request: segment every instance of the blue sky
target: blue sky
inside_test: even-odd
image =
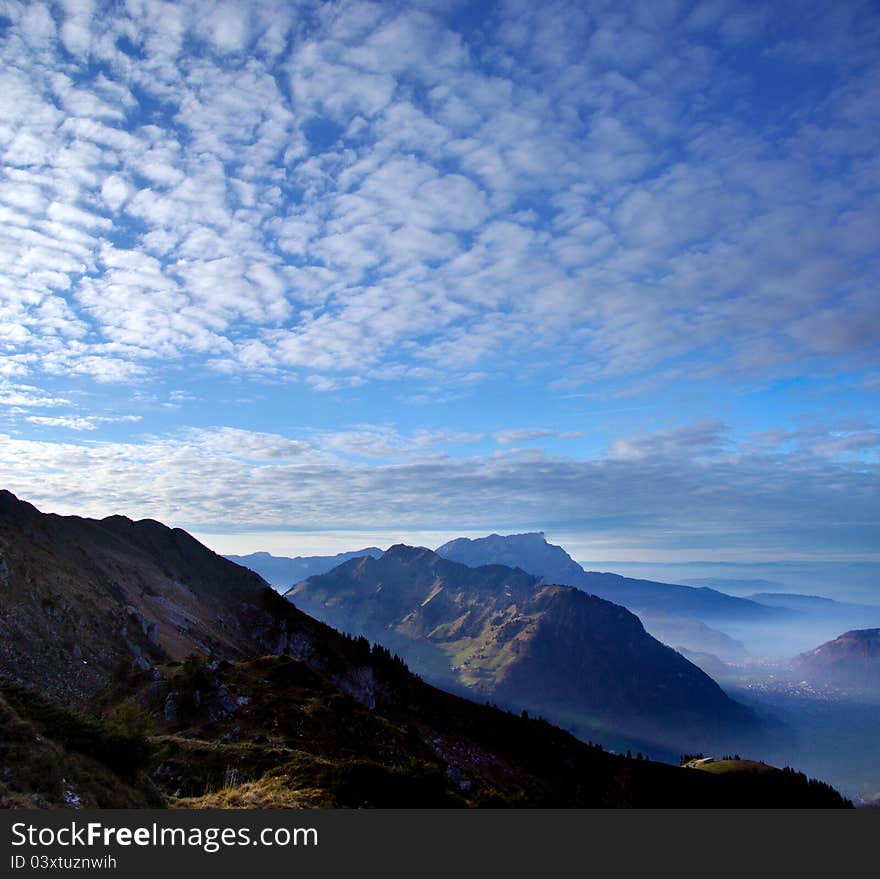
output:
[[[320,552],[369,542],[531,529],[562,536],[578,559],[880,562],[878,475],[880,149],[880,10],[874,3],[316,3],[0,2],[0,475],[5,486],[47,510],[152,517],[190,529],[222,551]]]

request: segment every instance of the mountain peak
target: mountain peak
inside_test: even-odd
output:
[[[632,579],[609,573],[588,572],[560,546],[547,542],[543,531],[503,536],[495,534],[476,539],[460,538],[447,543],[437,549],[437,553],[447,559],[473,567],[495,563],[518,568],[548,584],[573,586],[639,613],[677,614],[685,617],[712,620],[722,617],[742,619],[780,617],[788,612],[784,608],[765,606],[750,600],[732,596],[712,589]]]
[[[311,576],[325,573],[342,564],[368,556],[374,558],[382,556],[382,550],[377,547],[366,547],[362,549],[340,553],[332,556],[299,556],[293,557],[275,556],[267,552],[256,552],[246,555],[229,554],[224,557],[237,564],[255,571],[276,589],[283,592]]]
[[[543,531],[505,535],[492,534],[486,537],[473,539],[461,538],[449,542],[438,548],[436,553],[447,559],[474,567],[489,564],[500,564],[518,568],[549,583],[582,587],[585,572],[562,547],[549,543]]]
[[[534,531],[530,532],[522,532],[503,535],[497,533],[493,533],[484,539],[499,539],[507,541],[525,541],[546,542],[546,534],[542,531]]]
[[[18,498],[15,494],[5,489],[0,489],[0,513],[9,515],[15,512],[22,512],[26,511],[34,513],[38,512],[37,508],[31,504]]]
[[[384,557],[388,559],[410,560],[419,558],[428,554],[432,556],[436,554],[427,547],[417,547],[401,543],[393,545],[384,553]]]

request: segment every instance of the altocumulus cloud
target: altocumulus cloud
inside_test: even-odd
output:
[[[762,546],[781,553],[824,548],[858,552],[877,544],[877,421],[810,418],[730,429],[710,404],[675,412],[666,424],[629,422],[596,440],[588,423],[502,410],[493,424],[473,417],[441,428],[431,404],[470,396],[479,410],[484,386],[590,400],[700,383],[713,390],[814,375],[864,396],[878,392],[880,173],[877,158],[880,16],[872,5],[781,2],[748,9],[736,2],[574,3],[163,2],[159,0],[0,2],[0,429],[3,484],[54,509],[99,515],[120,511],[194,526],[540,528],[560,523],[645,546]],[[229,396],[265,396],[281,419],[292,387],[300,401],[374,394],[355,414],[271,424],[204,411]],[[406,413],[411,402],[426,405],[425,423],[411,427]]]
[[[7,3],[2,15],[0,253],[4,370],[8,376],[77,375],[110,382],[131,380],[195,359],[222,374],[299,376],[319,390],[410,372],[450,381],[467,369],[542,369],[570,384],[670,370],[694,356],[705,370],[771,370],[806,356],[849,367],[875,350],[880,331],[877,303],[877,19],[870,7],[787,4],[745,13],[738,4],[484,4],[478,11],[391,3],[99,2]],[[757,58],[752,69],[742,68],[744,53]]]

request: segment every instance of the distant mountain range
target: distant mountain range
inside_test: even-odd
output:
[[[774,591],[776,584],[763,580],[732,580],[721,578],[706,578],[675,584],[630,578],[614,574],[587,571],[561,547],[548,543],[542,531],[510,535],[494,534],[474,540],[460,537],[436,549],[439,555],[470,566],[500,564],[521,569],[551,585],[570,585],[621,605],[637,614],[648,632],[669,646],[737,665],[747,664],[755,657],[781,659],[790,656],[841,631],[880,625],[880,607],[834,601],[826,598]],[[308,577],[329,571],[341,563],[367,554],[377,559],[382,553],[376,546],[332,556],[277,557],[264,553],[227,557],[256,571],[281,592]],[[737,597],[722,591],[726,584],[738,590]],[[740,598],[747,588],[762,590]]]
[[[793,772],[758,777],[736,772],[725,778],[612,754],[584,743],[548,723],[467,701],[424,684],[384,647],[341,634],[301,612],[254,573],[214,554],[186,533],[150,520],[134,521],[118,516],[97,520],[46,515],[5,491],[0,496],[0,807],[116,807],[173,805],[178,807],[381,806],[846,806],[836,791]],[[644,636],[637,622],[626,613],[570,590],[542,587],[534,613],[557,604],[561,643],[567,643],[566,624],[588,632],[594,614],[609,641],[584,646],[596,668],[627,646],[610,643],[613,634],[626,634],[646,650],[645,681],[625,681],[627,696],[666,684],[672,705],[684,697],[662,671],[671,661],[694,686],[700,704],[714,703],[722,715],[738,709],[704,676],[696,675],[684,660]],[[526,588],[528,575],[503,571],[474,589]],[[536,661],[545,668],[556,658],[551,636],[535,637]],[[509,630],[530,627],[532,620],[509,616]],[[511,657],[510,670],[527,682],[531,674]],[[580,678],[582,687],[610,688],[610,682]],[[432,613],[436,594],[413,617]],[[462,637],[467,637],[469,620],[460,618]],[[663,700],[662,691],[649,698],[649,706]],[[346,565],[372,565],[371,557]]]
[[[438,548],[436,553],[448,559],[469,565],[504,564],[519,568],[550,583],[572,586],[626,607],[634,612],[683,618],[692,618],[710,622],[721,619],[747,621],[776,619],[785,614],[785,609],[767,607],[749,599],[738,598],[709,588],[699,588],[624,577],[616,574],[585,571],[563,548],[547,542],[542,532],[503,536],[497,535],[476,539],[459,538]]]
[[[849,631],[809,652],[802,654],[794,660],[793,666],[797,674],[814,683],[848,689],[867,691],[880,694],[880,628]]]
[[[764,592],[751,595],[752,600],[767,606],[783,608],[802,615],[819,616],[825,619],[845,619],[863,623],[880,624],[880,606],[843,602],[819,596],[790,593],[770,593]]]
[[[784,588],[783,584],[765,579],[753,578],[749,579],[725,577],[689,577],[679,581],[685,585],[700,587],[709,587],[720,591],[741,594],[752,592],[776,592]]]
[[[520,569],[496,564],[472,568],[427,549],[396,545],[377,559],[369,557],[352,560],[325,574],[308,578],[285,593],[299,608],[341,630],[375,639],[401,654],[416,672],[441,686],[545,715],[585,736],[590,730],[605,729],[671,747],[699,739],[705,742],[754,731],[755,720],[746,709],[729,699],[712,679],[673,650],[648,635],[637,617],[622,607],[572,587],[550,585]]]
[[[639,616],[648,632],[652,635],[690,658],[689,652],[713,656],[725,663],[744,664],[750,660],[750,654],[742,642],[696,619],[649,613],[643,611]],[[707,670],[702,662],[696,662],[702,669]]]
[[[364,549],[341,553],[332,556],[278,557],[265,552],[257,552],[246,555],[226,555],[225,558],[256,572],[272,586],[280,591],[287,590],[293,585],[308,577],[325,572],[351,559],[366,556],[379,557],[383,551],[376,547],[368,547]]]

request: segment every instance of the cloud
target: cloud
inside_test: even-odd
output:
[[[45,408],[70,405],[70,400],[66,398],[48,395],[36,387],[22,384],[14,384],[6,382],[0,382],[0,405],[25,409],[30,408]]]
[[[153,515],[176,522],[331,528],[378,522],[397,527],[542,528],[561,520],[616,541],[795,548],[871,545],[877,509],[866,491],[877,464],[876,431],[863,398],[877,389],[880,168],[877,161],[878,11],[869,5],[783,4],[774,18],[727,2],[679,4],[498,2],[472,18],[445,4],[194,2],[67,0],[50,5],[8,1],[0,34],[0,377],[6,429],[0,460],[22,494],[69,510]],[[631,397],[666,412],[653,433],[635,416],[588,428],[605,451],[577,441],[582,425],[560,399]],[[121,394],[145,412],[135,438],[111,442],[135,416],[115,416]],[[59,429],[88,433],[77,442],[49,442]],[[282,411],[301,421],[289,437],[276,422]],[[204,426],[215,411],[227,426]],[[250,398],[247,411],[226,404]]]
[[[837,458],[845,454],[851,454],[860,455],[867,451],[880,450],[880,430],[869,430],[856,432],[836,433],[830,436],[826,440],[814,443],[813,449],[816,453],[831,458]]]
[[[496,432],[492,435],[496,441],[503,445],[551,438],[562,439],[577,439],[583,436],[583,432],[561,432],[550,429],[512,428]]]
[[[276,434],[262,433],[228,427],[223,427],[216,429],[188,429],[184,435],[205,455],[238,460],[262,462],[277,462],[314,459],[315,450],[309,443],[287,439]]]
[[[632,461],[644,459],[658,459],[687,457],[694,460],[717,456],[724,448],[727,441],[725,427],[721,422],[709,422],[680,427],[639,436],[618,439],[612,442],[609,452],[611,458]]]
[[[390,425],[361,424],[349,429],[326,431],[311,431],[311,441],[314,446],[332,454],[339,462],[377,461],[383,459],[394,462],[418,459],[427,456],[434,458],[443,457],[447,454],[445,447],[478,443],[485,437],[482,433],[448,429],[418,429],[409,433],[405,433]]]
[[[98,429],[99,425],[111,423],[132,423],[140,420],[140,416],[131,415],[117,416],[81,416],[75,415],[53,416],[44,416],[28,415],[25,420],[36,425],[47,427],[59,427],[77,431],[93,431]]]
[[[610,379],[640,384],[647,376],[782,372],[809,357],[842,372],[877,353],[877,251],[873,231],[880,220],[872,102],[878,74],[868,37],[878,24],[871,10],[790,16],[770,30],[765,17],[717,3],[647,15],[636,3],[608,13],[563,3],[533,7],[500,3],[475,31],[435,11],[353,3],[300,10],[277,4],[131,2],[123,6],[67,0],[51,16],[42,7],[11,2],[0,50],[5,61],[0,106],[6,172],[0,183],[0,214],[9,233],[0,248],[5,338],[18,375],[90,374],[111,382],[156,374],[191,357],[226,375],[308,374],[317,390],[375,381],[401,367],[430,365],[453,387],[469,373],[535,375],[585,385]],[[771,80],[797,84],[812,46],[827,63],[805,91],[784,90],[772,115],[765,104],[762,69],[740,67],[741,45],[772,66]],[[699,361],[699,369],[674,371],[683,357]]]
[[[842,551],[876,557],[869,535],[880,525],[880,508],[875,490],[878,461],[829,459],[806,453],[782,455],[772,450],[747,452],[710,424],[617,446],[640,452],[578,458],[522,450],[454,457],[434,453],[437,436],[413,435],[407,444],[394,431],[371,428],[301,439],[220,428],[143,439],[138,442],[58,442],[0,437],[0,460],[10,490],[51,510],[103,516],[117,511],[135,517],[151,516],[175,525],[243,531],[251,528],[321,530],[376,527],[404,534],[421,529],[468,530],[563,528],[626,551],[666,548],[705,552],[718,545],[741,552],[743,560],[764,552],[783,557],[832,555]],[[391,460],[365,464],[363,449],[383,440]],[[694,446],[707,448],[707,455],[694,455]]]
[[[880,450],[880,431],[872,420],[850,420],[834,423],[818,423],[792,430],[775,429],[762,432],[754,436],[750,449],[806,453],[833,460],[848,460],[877,461],[876,451]]]
[[[27,416],[26,420],[34,424],[49,427],[61,427],[78,431],[91,431],[97,429],[97,424],[93,419],[82,416]]]

